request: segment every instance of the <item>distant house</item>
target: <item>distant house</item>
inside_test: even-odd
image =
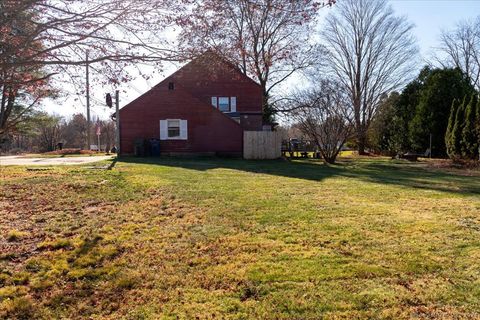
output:
[[[210,51],[188,63],[147,92],[120,110],[120,131],[121,141],[120,148],[122,154],[133,154],[135,142],[141,139],[148,139],[155,138],[160,139],[160,153],[165,154],[189,154],[193,153],[225,155],[241,155],[243,146],[243,131],[262,131],[262,91],[260,85],[245,75],[233,65]]]

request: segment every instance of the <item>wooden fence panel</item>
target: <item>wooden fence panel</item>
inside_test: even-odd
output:
[[[281,157],[281,137],[279,132],[273,131],[244,131],[244,150],[243,154],[245,159],[276,159]]]

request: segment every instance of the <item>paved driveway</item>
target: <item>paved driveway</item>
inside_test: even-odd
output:
[[[83,164],[95,162],[110,159],[115,156],[89,156],[73,157],[51,158],[31,158],[19,156],[0,156],[0,166],[7,165],[29,165],[27,166],[40,165],[44,166],[49,165],[70,165]]]

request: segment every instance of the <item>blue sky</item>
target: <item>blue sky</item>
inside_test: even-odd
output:
[[[442,29],[451,29],[458,22],[464,19],[473,19],[480,15],[480,0],[391,0],[390,3],[395,11],[395,15],[404,15],[408,17],[409,21],[415,25],[414,32],[418,40],[418,42],[424,62],[419,61],[419,67],[423,66],[429,58],[431,58],[434,47],[438,45],[438,40]],[[143,79],[139,79],[128,84],[122,86],[121,106],[131,101],[143,93],[147,91],[153,86],[175,70],[178,66],[170,65],[166,65],[164,72],[147,82]],[[71,101],[74,99],[69,99],[69,101],[47,101],[45,104],[45,110],[68,117],[76,113],[85,112],[85,106],[84,101]],[[111,111],[106,108],[103,103],[103,96],[104,92],[101,89],[96,91],[95,101],[92,102],[92,113],[94,117],[99,116],[105,119]],[[324,14],[328,14],[328,9]]]
[[[428,58],[431,48],[437,46],[440,33],[442,29],[449,29],[455,26],[458,21],[465,19],[473,19],[480,15],[480,0],[391,0],[390,2],[397,15],[406,15],[415,26],[414,32],[419,40],[419,44],[423,58]]]

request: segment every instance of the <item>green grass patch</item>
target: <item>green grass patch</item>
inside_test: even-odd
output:
[[[435,161],[411,163],[383,158],[368,158],[346,155],[335,165],[326,165],[317,160],[270,161],[246,161],[238,159],[196,158],[122,158],[112,170],[92,170],[88,166],[54,167],[47,171],[28,171],[21,167],[0,168],[0,230],[4,240],[0,245],[0,318],[55,319],[59,318],[132,319],[412,319],[476,319],[480,313],[480,273],[477,266],[480,255],[480,172],[440,169],[431,164]]]
[[[11,230],[7,232],[6,239],[9,242],[15,242],[20,240],[28,236],[28,234],[29,233],[16,230]]]

